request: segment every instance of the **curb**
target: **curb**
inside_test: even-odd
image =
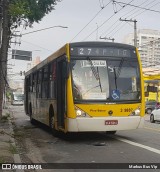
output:
[[[20,158],[20,155],[18,154],[13,154],[14,163],[17,163],[22,164],[22,162]],[[9,122],[10,131],[12,134],[13,136],[14,132],[13,130],[13,126],[10,119]],[[12,137],[10,139],[12,143],[11,142],[12,146],[16,147],[15,139]],[[12,118],[14,118],[13,115],[13,113],[10,109],[9,107],[8,110]],[[24,172],[24,170],[22,169],[16,169],[16,172]]]

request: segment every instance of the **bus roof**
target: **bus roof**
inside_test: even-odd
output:
[[[95,41],[90,41],[86,42],[80,42],[70,43],[70,47],[77,47],[82,46],[86,47],[84,46],[88,47],[86,46],[98,47],[102,47],[106,46],[111,47],[115,47],[113,46],[124,48],[124,47],[127,48],[131,49],[135,49],[135,46],[127,44],[120,43],[110,42]]]
[[[45,65],[46,64],[47,64],[58,57],[64,55],[66,53],[67,45],[69,44],[65,44],[65,45],[55,52],[53,53],[45,59],[40,63],[25,73],[25,77],[26,76],[35,71],[38,69],[39,69]]]
[[[67,52],[67,48],[68,46],[73,47],[85,46],[100,47],[108,46],[112,47],[114,46],[124,48],[124,47],[130,49],[134,49],[135,47],[131,45],[119,43],[111,42],[107,42],[93,41],[89,41],[87,42],[81,42],[67,43],[62,47],[58,50],[49,56],[40,63],[25,73],[25,77],[26,76],[47,64],[58,57],[62,56],[63,55]]]

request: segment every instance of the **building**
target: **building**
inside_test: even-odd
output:
[[[38,56],[34,58],[31,63],[27,63],[27,67],[26,71],[30,70],[32,68],[41,62],[40,57]]]
[[[140,55],[142,63],[142,66],[145,67],[160,68],[160,31],[156,30],[144,29],[140,30],[139,30],[137,34],[137,46],[139,50]],[[131,44],[129,45],[134,45],[134,34],[132,33],[130,34],[128,34],[124,39],[124,43]]]
[[[31,66],[32,68],[41,62],[40,57],[38,56],[32,60]]]

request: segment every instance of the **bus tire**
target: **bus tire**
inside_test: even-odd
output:
[[[114,135],[117,131],[106,131],[106,134],[110,135]]]
[[[32,106],[30,102],[29,111],[29,115],[31,124],[34,124],[35,121],[32,117]]]
[[[51,130],[52,135],[56,137],[59,136],[59,130],[58,132],[55,128],[54,114],[54,113],[52,105],[49,110],[49,126]]]

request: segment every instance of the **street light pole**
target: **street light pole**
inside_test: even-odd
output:
[[[133,20],[134,24],[134,46],[137,47],[137,26],[136,25],[137,21],[135,20]]]
[[[51,27],[45,28],[37,30],[30,32],[22,34],[22,36],[25,35],[37,32],[50,29],[53,28],[59,27],[60,28],[69,28],[65,26],[53,26]]]

